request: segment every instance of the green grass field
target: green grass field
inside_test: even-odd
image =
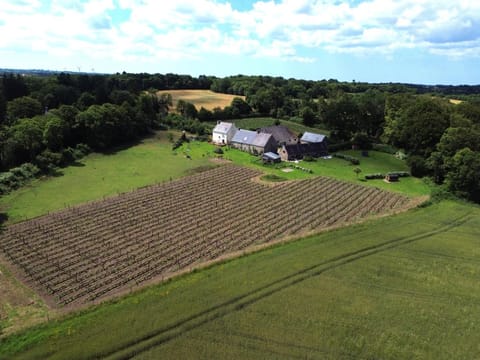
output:
[[[388,359],[475,359],[480,352],[478,337],[480,330],[480,285],[478,278],[480,271],[480,209],[476,206],[453,202],[443,202],[432,206],[291,242],[186,275],[168,283],[150,288],[114,302],[104,304],[65,319],[40,326],[0,341],[0,353],[5,358],[32,359],[130,358],[148,359],[305,358],[349,359],[353,358]]]
[[[33,182],[28,186],[0,198],[0,210],[6,211],[10,222],[16,222],[37,216],[72,205],[103,198],[151,184],[166,181],[186,175],[188,171],[201,166],[212,165],[207,158],[199,157],[188,159],[180,152],[172,153],[172,145],[167,138],[167,133],[161,132],[154,137],[147,139],[135,146],[107,155],[95,153],[91,154],[80,161],[80,166],[71,166],[60,170],[60,176],[41,179]],[[178,138],[179,134],[175,134],[175,138]]]

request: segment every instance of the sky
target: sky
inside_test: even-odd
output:
[[[242,74],[247,75],[267,75],[310,80],[335,79],[342,81],[373,82],[397,82],[423,84],[480,84],[480,0],[279,0],[275,1],[233,0],[89,0],[82,1],[64,0],[0,0],[0,68],[39,69],[108,73],[125,72],[168,73],[223,76]]]

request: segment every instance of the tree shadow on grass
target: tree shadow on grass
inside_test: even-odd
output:
[[[8,221],[9,217],[6,213],[0,213],[0,233],[2,232],[4,228],[4,224]]]

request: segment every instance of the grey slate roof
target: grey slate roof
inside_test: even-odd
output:
[[[275,160],[276,160],[280,159],[280,155],[277,154],[272,152],[265,152],[263,156],[270,159]]]
[[[224,134],[227,134],[233,125],[232,123],[225,122],[221,122],[217,124],[213,130],[213,132]]]
[[[319,143],[324,141],[325,137],[325,135],[318,134],[310,132],[305,132],[301,138],[301,141],[311,143]]]
[[[250,145],[261,147],[265,147],[265,146],[268,142],[272,136],[271,134],[261,133],[257,133],[255,138],[254,139],[252,144]]]
[[[274,125],[272,126],[266,127],[259,129],[263,133],[267,133],[272,134],[273,138],[280,144],[293,144],[297,142],[298,136],[285,126],[281,125]]]
[[[271,134],[259,133],[254,131],[239,129],[232,138],[231,142],[238,143],[260,147],[264,147],[272,136]]]
[[[240,129],[238,129],[236,133],[234,135],[231,141],[231,142],[247,144],[248,145],[252,145],[255,138],[257,134],[257,132],[248,130]]]

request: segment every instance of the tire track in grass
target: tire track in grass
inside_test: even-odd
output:
[[[471,212],[465,214],[434,230],[413,235],[395,238],[378,244],[365,247],[361,249],[343,254],[321,262],[281,278],[264,286],[235,297],[230,300],[212,307],[204,311],[197,313],[165,327],[150,332],[145,335],[128,342],[109,352],[98,353],[96,356],[108,359],[130,359],[157,346],[168,342],[188,332],[229,314],[240,310],[261,300],[277,293],[289,287],[296,285],[309,279],[320,275],[328,271],[364,258],[404,245],[428,238],[437,234],[451,230],[460,226],[469,220]]]

